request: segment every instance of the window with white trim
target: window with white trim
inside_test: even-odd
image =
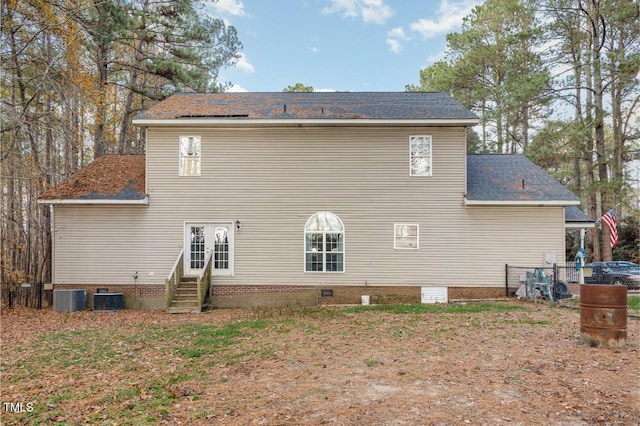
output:
[[[205,228],[200,226],[192,226],[190,229],[190,269],[200,269],[204,267],[205,257]]]
[[[305,272],[344,272],[344,227],[339,217],[332,213],[328,212],[318,212],[310,217],[305,226]]]
[[[230,268],[230,253],[229,232],[229,228],[225,226],[214,227],[214,237],[213,268],[217,271],[228,271]]]
[[[179,176],[200,176],[201,172],[201,136],[180,136],[180,165]]]
[[[416,136],[410,136],[410,176],[432,176],[432,137],[428,135],[418,135]]]
[[[419,249],[419,225],[415,224],[394,224],[394,249]]]

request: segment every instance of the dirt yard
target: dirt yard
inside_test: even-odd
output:
[[[640,425],[640,319],[628,319],[628,345],[623,349],[590,348],[579,344],[579,311],[526,302],[511,301],[443,307],[376,307],[220,310],[198,315],[168,315],[159,311],[82,312],[66,313],[18,309],[2,311],[2,424],[68,424],[111,425],[152,423],[172,425],[191,424],[248,425],[458,425]]]

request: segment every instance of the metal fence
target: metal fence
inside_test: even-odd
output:
[[[558,279],[571,284],[575,284],[579,283],[580,279],[580,267],[576,267],[576,262],[567,262],[565,266],[556,266],[558,269],[559,277]]]
[[[579,278],[579,271],[575,271],[575,266],[570,265],[562,266],[555,264],[551,267],[533,266],[518,266],[505,264],[505,290],[507,296],[517,296],[535,299],[540,298],[553,301],[560,299],[571,297],[571,293],[569,288],[568,283],[578,282]]]
[[[19,284],[11,283],[3,283],[1,291],[2,305],[9,308],[16,306],[20,306],[39,309],[46,307],[51,307],[53,304],[53,290],[45,290],[45,285],[41,282],[37,283],[23,283]]]

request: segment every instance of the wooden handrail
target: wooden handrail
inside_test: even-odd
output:
[[[210,284],[211,269],[213,256],[213,251],[209,251],[206,257],[205,262],[205,266],[198,276],[197,279],[197,290],[198,308],[201,310],[205,298]],[[204,288],[202,286],[204,280]]]
[[[183,271],[183,263],[184,249],[182,249],[169,274],[169,275],[165,281],[165,304],[167,309],[169,308],[177,287],[179,284],[182,277]]]
[[[181,250],[169,274],[169,279],[174,274],[178,268],[178,264],[181,263],[184,253],[184,249],[181,249]]]

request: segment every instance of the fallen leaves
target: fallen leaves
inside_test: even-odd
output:
[[[579,316],[577,311],[520,303],[524,310],[454,314],[396,314],[381,312],[279,315],[258,319],[251,310],[220,310],[199,315],[170,315],[157,311],[123,311],[111,313],[16,310],[2,312],[2,401],[34,402],[34,413],[7,414],[18,424],[29,420],[100,424],[152,421],[161,424],[188,424],[214,421],[218,424],[500,424],[637,424],[640,420],[638,372],[640,368],[640,320],[628,321],[628,347],[614,350],[591,348],[578,344]],[[233,332],[232,340],[215,339],[216,333]]]
[[[136,191],[142,197],[145,191],[145,155],[107,155],[98,158],[86,167],[81,169],[71,176],[64,182],[43,192],[39,198],[43,200],[68,199],[77,199],[93,194],[94,197],[115,196],[125,193],[127,189]]]

